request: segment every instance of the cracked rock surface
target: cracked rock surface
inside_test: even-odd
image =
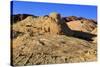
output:
[[[32,64],[30,65],[36,64],[34,65],[45,64],[63,63],[78,62],[92,61],[96,61],[96,45],[88,42],[84,40],[81,40],[76,38],[70,37],[63,35],[48,35],[44,36],[40,35],[42,36],[30,37],[31,36],[24,34],[26,35],[24,35],[19,38],[18,36],[17,39],[14,40],[13,43],[14,44],[12,50],[13,48],[13,65],[28,65]],[[21,42],[18,42],[19,41]]]

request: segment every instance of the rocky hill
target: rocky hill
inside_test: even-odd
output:
[[[96,61],[97,57],[97,48],[96,50],[97,42],[97,34],[94,33],[97,33],[97,22],[93,20],[80,17],[71,16],[69,17],[63,17],[58,13],[53,12],[48,15],[42,16],[36,16],[25,14],[20,14],[11,16],[11,20],[12,20],[11,24],[12,40],[12,59],[12,65],[28,65],[37,64],[35,65],[44,64],[64,63],[77,62],[94,61]]]

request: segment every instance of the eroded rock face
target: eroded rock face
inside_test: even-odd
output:
[[[96,28],[90,33],[97,35],[97,28]],[[93,37],[92,40],[93,38],[93,43],[97,43],[97,37]]]
[[[86,32],[90,33],[91,32],[97,27],[95,23],[91,21],[87,20],[77,20],[75,21],[71,21],[66,23],[71,30],[82,31],[82,32]]]
[[[33,18],[35,17],[30,16],[29,15],[26,19],[19,22],[15,24],[13,24],[13,30],[22,32],[26,33],[30,31],[37,34],[37,33],[42,34],[63,34],[70,35],[68,33],[72,34],[71,33],[71,32],[69,28],[67,26],[63,21],[61,18],[60,14],[55,13],[51,13],[49,16],[41,17]]]
[[[48,35],[42,36],[44,35],[33,37],[30,36],[25,34],[26,35],[22,35],[24,36],[19,37],[13,41],[13,65],[34,65],[47,64],[51,64],[66,63],[79,62],[92,61],[96,61],[96,45],[88,42],[88,41],[83,40],[71,37],[70,37],[63,35]]]
[[[67,22],[63,19],[59,13],[51,13],[51,14],[44,16],[35,16],[37,17],[32,16],[28,16],[24,19],[15,23],[12,24],[12,32],[13,36],[12,41],[12,48],[13,52],[12,53],[12,65],[16,66],[17,65],[32,65],[49,64],[62,63],[79,62],[92,61],[96,61],[97,57],[96,49],[96,39],[98,38],[91,36],[95,34],[91,34],[95,32],[92,31],[95,30],[96,24],[94,24],[88,20],[76,19],[78,17],[74,17],[70,18],[72,20],[68,22]],[[89,41],[88,40],[88,39],[92,39],[94,40],[93,42]],[[81,24],[85,24],[82,26],[81,28]],[[83,33],[86,32],[88,33]]]
[[[55,12],[52,13],[51,12],[49,16],[54,19],[55,19],[56,22],[59,22],[61,19],[61,15]]]
[[[90,33],[97,35],[97,28],[96,28]]]

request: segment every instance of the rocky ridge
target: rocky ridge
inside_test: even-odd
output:
[[[12,30],[11,28],[12,34],[12,65],[28,65],[33,64],[37,65],[42,64],[47,64],[62,63],[79,62],[92,61],[96,61],[96,55],[97,57],[96,49],[97,39],[96,36],[98,35],[94,33],[97,33],[97,26],[96,21],[88,19],[75,17],[76,16],[65,17],[61,17],[61,15],[55,12],[48,15],[42,16],[35,16],[23,14],[22,15],[20,14],[16,16],[16,15],[13,17],[12,15],[12,26],[11,24]],[[15,18],[18,18],[17,21]]]

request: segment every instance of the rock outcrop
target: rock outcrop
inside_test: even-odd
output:
[[[75,30],[77,31],[88,32],[89,33],[93,31],[97,26],[97,23],[96,25],[93,21],[85,19],[80,19],[82,20],[78,20],[67,22],[66,23],[71,30]]]
[[[11,62],[12,60],[12,65],[16,66],[17,65],[29,65],[36,64],[34,65],[47,64],[62,63],[79,62],[92,61],[96,61],[97,59],[97,36],[96,38],[97,32],[97,24],[92,20],[79,18],[74,16],[69,16],[71,17],[64,18],[58,13],[53,12],[55,13],[51,13],[48,15],[42,16],[38,16],[26,15],[21,19],[20,20],[18,19],[15,20],[16,17],[12,18],[12,20],[14,20],[11,26],[12,38],[12,57]]]
[[[33,16],[34,15],[24,14],[19,14],[15,15],[12,15],[11,18],[12,23],[16,23],[16,22],[24,20],[25,18],[29,16]],[[34,17],[36,17],[35,15]]]
[[[33,65],[48,64],[52,64],[67,63],[85,62],[87,61],[87,62],[91,61],[95,61],[97,60],[96,57],[97,56],[96,53],[97,49],[96,51],[96,45],[88,42],[89,41],[82,40],[77,38],[61,35],[45,35],[37,36],[33,37],[35,36],[30,36],[27,34],[25,34],[25,35],[17,37],[14,41],[13,39],[13,46],[12,44],[13,48],[12,47],[13,51],[12,56],[13,54],[12,64],[15,66],[16,65],[20,66],[19,65],[23,66],[21,65]]]
[[[69,35],[73,33],[71,31],[67,26],[62,20],[60,14],[55,13],[51,13],[49,16],[43,17],[38,17],[36,18],[32,16],[29,16],[24,20],[17,22],[19,23],[13,24],[13,30],[23,32],[29,32],[29,30],[32,34],[32,31],[35,35],[35,33],[38,34],[36,33],[41,34],[64,34]]]

